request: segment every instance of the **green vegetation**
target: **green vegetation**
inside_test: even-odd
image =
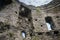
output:
[[[34,36],[33,35],[32,40],[39,40],[39,37],[38,36]]]
[[[36,11],[39,13],[40,12],[40,8],[38,7],[37,6]]]

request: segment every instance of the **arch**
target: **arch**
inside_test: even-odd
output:
[[[48,30],[53,30],[55,26],[55,25],[53,21],[52,17],[48,16],[46,18],[45,16],[46,25],[47,23]]]
[[[25,38],[26,38],[26,32],[24,31],[22,31],[22,37]]]

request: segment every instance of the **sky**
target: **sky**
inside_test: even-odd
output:
[[[52,30],[51,27],[52,26],[48,23],[46,23],[48,30]]]
[[[53,0],[19,0],[19,1],[24,3],[28,5],[32,5],[36,7],[39,6],[47,4],[51,2]]]
[[[25,38],[26,33],[22,32],[22,37]]]

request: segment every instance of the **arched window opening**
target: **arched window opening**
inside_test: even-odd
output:
[[[24,31],[22,31],[22,37],[25,38],[26,38],[26,32]]]
[[[48,30],[52,30],[51,27],[52,26],[48,23],[46,23],[46,24],[48,28]]]
[[[53,23],[52,17],[48,16],[46,17],[45,18],[45,19],[48,30],[53,30],[55,26],[54,25],[54,21]]]

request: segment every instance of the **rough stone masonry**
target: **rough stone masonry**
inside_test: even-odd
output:
[[[50,7],[49,6],[41,7],[36,7],[36,8],[32,6],[28,6],[22,3],[20,3],[16,0],[4,0],[6,1],[2,0],[1,0],[0,5],[0,40],[60,40],[60,12],[59,8],[60,8],[59,6],[50,10],[46,9]],[[51,30],[48,30],[46,23],[49,23],[51,26]],[[23,38],[22,33],[25,33],[25,38]],[[51,5],[50,5],[51,7],[53,6]]]

